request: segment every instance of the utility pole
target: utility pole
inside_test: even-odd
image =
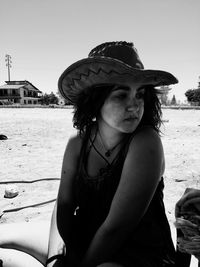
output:
[[[6,55],[5,57],[6,65],[8,68],[8,81],[10,81],[10,69],[12,66],[11,65],[12,61],[11,60],[11,56],[7,54]]]

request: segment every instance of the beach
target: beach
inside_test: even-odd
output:
[[[57,179],[37,181],[32,183],[16,183],[19,194],[13,198],[4,198],[6,183],[0,184],[0,212],[29,205],[33,205],[52,200],[49,204],[22,209],[18,211],[8,212],[4,212],[0,219],[0,224],[5,223],[39,221],[50,220],[51,214],[58,189],[63,156],[67,142],[70,136],[77,133],[72,125],[72,109],[40,108],[0,108],[0,133],[7,136],[8,140],[0,140],[0,182],[25,181],[31,181],[40,179],[57,178]],[[161,137],[165,153],[166,167],[164,177],[165,184],[164,195],[164,200],[167,214],[173,234],[175,233],[175,229],[173,225],[174,219],[174,209],[176,201],[181,197],[186,187],[191,187],[200,188],[200,110],[163,109],[163,124]]]

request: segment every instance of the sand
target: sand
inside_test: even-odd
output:
[[[5,181],[31,181],[36,179],[53,178],[60,178],[63,154],[69,137],[76,132],[72,126],[72,109],[57,109],[53,108],[49,109],[35,108],[0,108],[0,133],[5,135],[9,138],[0,142],[0,182]],[[176,202],[182,195],[186,187],[191,187],[200,188],[200,166],[199,162],[200,156],[200,110],[185,110],[163,109],[163,116],[164,124],[162,128],[163,133],[162,138],[166,161],[164,199],[166,208],[166,212],[173,234],[175,230],[173,225],[174,219],[174,207]],[[6,210],[39,203],[56,198],[59,184],[59,180],[52,180],[50,181],[41,181],[33,183],[20,183],[16,184],[19,191],[19,195],[12,199],[4,198],[5,184],[0,184],[0,212]],[[42,220],[50,220],[50,218],[54,202],[45,205],[32,208],[28,208],[15,212],[4,213],[0,219],[0,223],[22,222],[26,222]]]

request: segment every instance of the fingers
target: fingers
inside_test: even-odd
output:
[[[199,211],[200,213],[200,190],[196,189],[189,189],[188,187],[183,195],[180,200],[176,203],[175,210],[176,221],[175,224],[176,228],[181,230],[184,236],[178,238],[177,243],[178,248],[180,251],[188,253],[195,256],[198,259],[200,259],[200,244],[199,227],[198,227],[200,220]],[[193,220],[194,223],[191,222],[182,218],[177,218],[187,214],[187,216],[192,216]]]
[[[184,203],[184,206],[187,206],[192,204],[196,206],[195,207],[199,210],[197,211],[200,211],[200,195],[199,197],[195,196],[194,197],[189,199],[190,196],[188,196],[188,197]]]
[[[175,206],[175,217],[179,217],[182,209],[185,204],[186,200],[187,202],[188,196],[188,189],[186,189],[184,194],[183,195],[178,201]]]
[[[182,210],[184,210],[188,206],[193,204],[200,213],[200,190],[196,189],[186,189],[185,193],[186,192],[176,204],[175,209],[175,216],[178,217]]]
[[[178,247],[180,251],[186,252],[190,254],[195,255],[197,258],[199,254],[200,256],[200,236],[193,236],[195,237],[191,237],[191,238],[186,240],[185,238],[178,238]]]

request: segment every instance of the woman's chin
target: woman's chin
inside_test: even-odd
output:
[[[131,133],[135,131],[139,124],[138,121],[134,120],[128,120],[124,121],[122,128],[122,131],[125,133]]]

